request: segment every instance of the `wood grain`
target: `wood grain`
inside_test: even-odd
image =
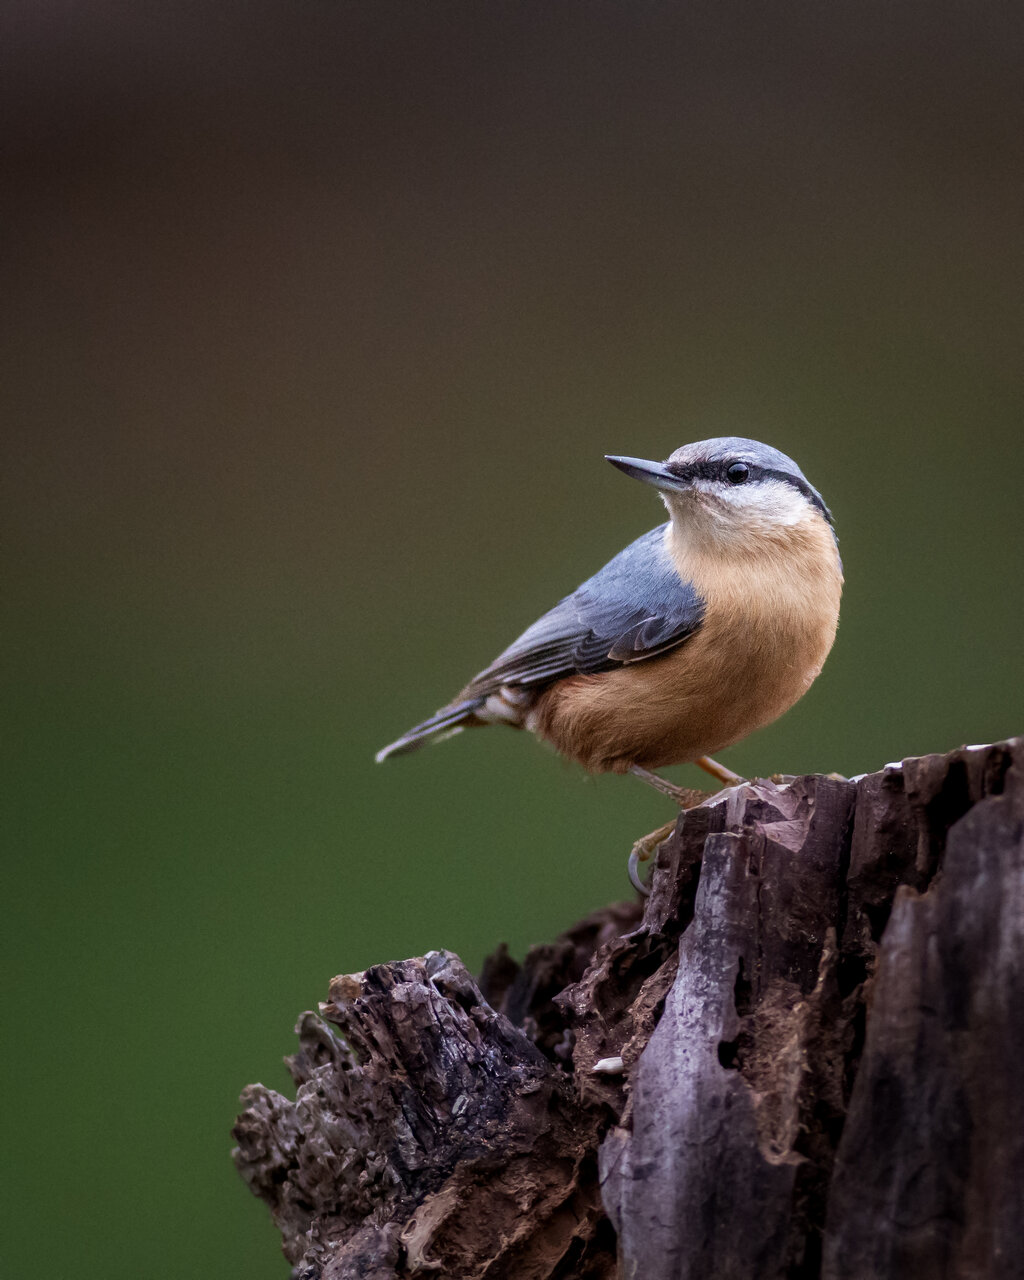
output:
[[[446,951],[333,979],[326,1003],[299,1020],[295,1101],[257,1085],[246,1090],[235,1131],[237,1168],[274,1214],[296,1280],[429,1276],[521,1280],[1004,1280],[1024,1276],[1024,934],[1024,739],[912,760],[856,780],[816,776],[744,785],[687,812],[658,853],[649,900],[599,911],[519,964],[499,947],[477,981]]]

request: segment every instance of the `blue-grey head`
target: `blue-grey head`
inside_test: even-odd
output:
[[[759,536],[782,537],[795,526],[810,520],[823,520],[832,526],[832,517],[819,492],[810,484],[796,463],[780,451],[755,440],[738,437],[720,437],[682,446],[663,462],[608,455],[606,459],[623,472],[657,488],[676,525],[696,535],[723,542]]]

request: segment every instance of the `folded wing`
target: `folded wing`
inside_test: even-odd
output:
[[[476,714],[491,695],[520,690],[524,707],[549,684],[572,675],[595,674],[657,656],[678,646],[700,629],[705,605],[692,583],[680,579],[665,546],[665,524],[637,539],[536,622],[466,686],[457,699],[378,754],[378,760],[413,750],[426,742],[441,739],[482,718]]]
[[[701,627],[704,605],[692,583],[681,580],[666,550],[664,524],[639,538],[530,627],[491,664],[467,685],[459,700],[487,695],[503,686],[541,686],[573,674],[592,674],[655,656],[680,644]]]

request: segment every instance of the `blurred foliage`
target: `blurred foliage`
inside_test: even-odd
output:
[[[480,732],[378,769],[372,752],[439,705],[532,619],[662,515],[655,498],[602,463],[603,452],[663,457],[683,441],[736,431],[791,452],[835,510],[848,578],[839,641],[822,677],[794,712],[723,756],[740,772],[873,769],[893,758],[1021,733],[1021,307],[1019,283],[1021,120],[1014,6],[931,9],[921,25],[912,7],[537,5],[227,5],[214,16],[175,6],[84,6],[63,16],[22,0],[8,7],[5,315],[3,323],[5,626],[7,1141],[0,1273],[90,1277],[284,1276],[272,1229],[226,1158],[238,1089],[253,1078],[284,1089],[293,1018],[321,998],[332,974],[445,945],[474,966],[503,938],[517,953],[627,890],[623,862],[633,839],[670,816],[664,801],[631,779],[587,778],[520,734]]]

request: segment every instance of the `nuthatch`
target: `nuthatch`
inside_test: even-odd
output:
[[[378,762],[477,725],[500,723],[527,728],[591,772],[632,772],[681,801],[692,795],[650,772],[658,767],[694,762],[725,784],[742,781],[709,757],[779,717],[803,695],[820,671],[835,638],[843,578],[831,513],[794,461],[779,451],[749,438],[723,437],[683,446],[662,463],[611,455],[606,459],[620,470],[657,488],[671,519],[636,540],[530,627],[443,708],[378,753]]]

